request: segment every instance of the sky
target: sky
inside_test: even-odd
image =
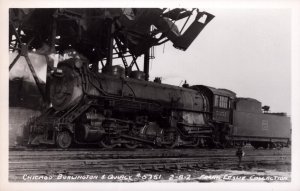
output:
[[[234,91],[238,97],[250,97],[261,101],[263,105],[269,105],[272,112],[282,112],[291,113],[291,13],[289,9],[210,9],[205,11],[214,14],[215,18],[209,23],[185,52],[173,48],[172,43],[168,42],[165,46],[160,46],[155,49],[155,59],[151,61],[150,74],[150,80],[157,76],[162,77],[163,83],[179,85],[185,80],[191,85],[201,84],[219,88],[225,88]]]

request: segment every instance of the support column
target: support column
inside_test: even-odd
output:
[[[151,50],[149,49],[145,52],[144,57],[144,66],[145,80],[148,81],[149,79],[149,67],[150,53],[149,51]]]
[[[113,53],[113,41],[114,39],[112,34],[113,32],[113,27],[111,18],[106,20],[107,24],[107,40],[108,38],[107,43],[107,57],[106,68],[109,69],[112,67]]]

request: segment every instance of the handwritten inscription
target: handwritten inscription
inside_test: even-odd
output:
[[[24,174],[22,178],[25,181],[42,181],[46,182],[57,181],[105,181],[128,182],[151,181],[159,181],[163,180],[170,181],[197,181],[195,180],[202,181],[288,181],[288,177],[282,176],[275,176],[277,175],[271,176],[267,175],[263,176],[253,175],[231,175],[227,174],[221,175],[209,175],[203,174],[201,175],[182,174],[160,174],[144,173],[146,174],[140,173],[130,175],[132,174],[109,174],[91,175],[85,174],[87,175],[66,175],[62,174],[47,176],[49,175],[40,175],[40,176]]]

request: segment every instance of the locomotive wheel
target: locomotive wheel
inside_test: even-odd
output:
[[[129,149],[134,149],[138,147],[138,144],[137,144],[133,142],[134,143],[125,143],[124,146]]]
[[[177,145],[177,137],[176,132],[164,132],[164,142],[168,142],[164,144],[164,147],[170,149],[172,149],[176,147]]]
[[[105,148],[110,149],[114,148],[119,144],[113,144],[111,140],[111,139],[112,138],[107,137],[103,138],[100,142],[100,145]]]
[[[283,147],[282,143],[277,143],[276,145],[276,149],[281,150]]]
[[[220,143],[222,149],[229,148],[232,146],[230,141],[228,140],[226,140]]]
[[[191,144],[190,144],[187,146],[194,147],[198,147],[200,144],[200,139],[198,138],[194,138]]]
[[[269,144],[266,142],[262,143],[263,150],[264,149],[268,149],[269,148]]]
[[[256,142],[251,142],[251,144],[254,149],[258,149],[259,148],[259,144]]]
[[[56,141],[57,146],[61,148],[65,149],[70,147],[72,143],[72,138],[71,134],[67,131],[64,131],[60,132],[57,134]]]

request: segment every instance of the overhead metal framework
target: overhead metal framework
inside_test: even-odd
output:
[[[25,57],[27,63],[37,86],[44,100],[47,101],[48,90],[46,84],[46,90],[43,89],[30,60],[28,53],[34,50],[38,54],[45,55],[47,62],[47,73],[53,69],[53,64],[49,58],[49,54],[63,54],[68,50],[74,50],[90,63],[92,71],[99,72],[99,62],[102,66],[102,69],[112,67],[114,59],[121,59],[125,68],[125,75],[129,76],[133,66],[140,72],[140,68],[137,62],[137,58],[143,55],[144,59],[143,71],[145,75],[145,80],[149,80],[149,60],[154,57],[152,47],[160,45],[168,41],[172,42],[174,47],[185,51],[202,30],[215,16],[205,12],[201,12],[197,9],[172,9],[144,8],[95,9],[91,8],[85,9],[14,9],[9,10],[10,27],[9,28],[9,49],[13,52],[19,53],[9,66],[10,71],[21,56]],[[180,31],[175,22],[182,19],[186,19]],[[186,32],[182,33],[188,22],[195,13],[195,18],[185,31]],[[206,18],[204,22],[199,21],[204,15]]]

